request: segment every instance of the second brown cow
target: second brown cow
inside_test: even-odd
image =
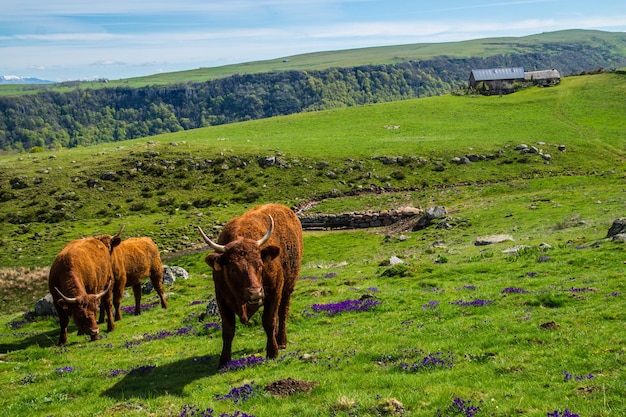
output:
[[[252,315],[264,304],[262,322],[267,337],[266,354],[267,358],[277,358],[279,349],[284,349],[287,343],[286,326],[291,297],[299,275],[303,249],[302,227],[299,220],[292,210],[285,206],[277,204],[267,204],[250,209],[240,217],[231,219],[225,226],[215,243],[198,227],[199,231],[204,240],[216,252],[207,254],[205,261],[213,270],[216,298],[222,321],[222,333],[223,345],[218,368],[223,368],[231,359],[232,343],[235,332],[235,317],[239,316],[241,323],[247,323]]]
[[[141,311],[142,281],[145,277],[149,277],[160,298],[161,308],[167,308],[163,287],[163,266],[157,246],[151,238],[147,237],[131,238],[123,240],[112,254],[112,265],[114,279],[113,294],[113,306],[115,310],[115,320],[121,320],[120,304],[125,287],[132,287],[135,301],[135,315],[139,315]]]

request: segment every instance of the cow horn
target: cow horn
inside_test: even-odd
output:
[[[96,297],[96,299],[98,299],[105,295],[110,289],[112,284],[113,280],[109,279],[107,286],[102,292],[97,294]]]
[[[77,299],[73,297],[71,298],[66,296],[56,287],[54,287],[55,289],[64,300],[69,303],[76,303],[77,301]]]
[[[212,241],[204,232],[200,226],[197,227],[197,228],[206,244],[213,248],[216,252],[220,253],[224,253],[225,251],[225,246],[221,245],[218,244]]]
[[[257,241],[257,244],[259,247],[266,243],[267,241],[270,237],[272,233],[274,227],[274,223],[273,219],[271,215],[269,215],[270,222],[270,226],[266,233],[261,239]]]
[[[122,225],[119,231],[113,238],[114,240],[117,236],[119,238],[121,235],[125,227],[125,225]]]

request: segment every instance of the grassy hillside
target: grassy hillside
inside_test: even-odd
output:
[[[1,266],[22,267],[19,290],[3,279],[0,342],[0,376],[5,383],[0,415],[123,415],[184,416],[192,410],[210,415],[395,416],[566,416],[616,416],[626,414],[623,298],[626,291],[623,244],[603,239],[613,220],[624,215],[626,78],[619,73],[566,78],[558,88],[530,89],[505,97],[441,97],[298,115],[189,131],[136,141],[48,153],[0,157]],[[241,368],[224,373],[215,372],[221,343],[216,317],[203,314],[214,291],[195,224],[215,235],[220,224],[255,204],[272,201],[294,206],[312,200],[321,200],[311,211],[327,213],[406,206],[446,206],[451,227],[397,232],[386,229],[305,233],[305,258],[290,315],[288,348],[278,361],[263,361],[265,341],[258,317],[251,326],[238,325],[233,354]],[[185,267],[191,277],[168,288],[169,309],[149,308],[138,317],[127,314],[104,339],[90,344],[73,330],[67,348],[55,348],[59,327],[53,319],[29,320],[21,313],[46,291],[36,287],[37,277],[45,279],[45,268],[67,241],[83,235],[115,232],[124,223],[126,236],[150,235],[162,250],[167,264]],[[312,384],[312,390],[280,398],[263,387],[289,378]],[[475,246],[477,236],[509,233],[515,241],[489,246]],[[346,300],[374,299],[371,311],[345,311]],[[452,164],[452,158],[476,154],[486,157],[470,164]],[[543,154],[522,154],[514,148],[523,143],[539,148]],[[279,164],[262,169],[257,161],[271,155]],[[392,255],[405,262],[396,268],[387,265]],[[380,192],[350,195],[370,188]]]
[[[80,82],[81,88],[96,88],[121,86],[140,87],[148,85],[199,82],[227,77],[236,74],[254,74],[278,71],[301,70],[323,70],[336,67],[344,67],[348,68],[366,65],[389,64],[411,61],[425,61],[438,57],[461,58],[484,58],[497,55],[556,53],[564,48],[577,48],[586,47],[607,49],[624,56],[626,52],[626,37],[623,33],[586,30],[565,30],[520,37],[488,38],[457,42],[427,43],[318,52],[216,67],[194,69],[119,80],[110,80],[106,83],[100,82]],[[25,86],[6,85],[0,86],[0,94],[12,95],[27,92],[35,92],[43,88],[62,92],[71,90],[76,87],[73,82],[68,85],[40,86]],[[554,48],[554,43],[566,43],[558,48]]]

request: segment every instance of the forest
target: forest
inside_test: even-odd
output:
[[[623,56],[609,49],[570,45],[555,45],[551,52],[494,55],[486,58],[459,58],[441,57],[427,60],[311,71],[297,70],[242,75],[238,74],[211,81],[156,85],[138,88],[126,87],[81,88],[80,84],[70,92],[41,91],[36,94],[0,97],[0,152],[34,152],[38,150],[66,148],[121,141],[165,133],[287,114],[432,96],[465,91],[470,69],[521,66],[527,71],[555,68],[563,75],[571,75],[602,67],[610,68],[626,64]]]

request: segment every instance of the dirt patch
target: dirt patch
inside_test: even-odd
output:
[[[274,395],[282,396],[286,396],[301,392],[309,392],[320,383],[316,382],[312,382],[294,379],[289,377],[284,379],[279,380],[269,383],[265,386],[265,390],[269,392]]]

